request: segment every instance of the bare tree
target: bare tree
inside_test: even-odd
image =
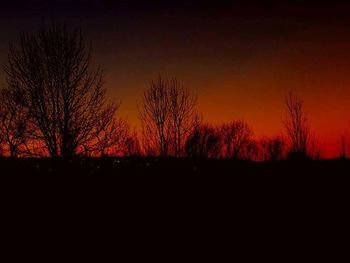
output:
[[[347,158],[348,146],[347,136],[346,134],[342,134],[340,137],[339,142],[340,143],[339,148],[339,158],[341,159],[345,159]]]
[[[208,124],[202,124],[195,127],[191,134],[188,138],[185,145],[186,153],[186,157],[207,158],[219,158],[221,150],[221,144],[220,135],[218,129]]]
[[[159,156],[165,157],[168,155],[169,139],[168,141],[169,131],[169,97],[168,80],[163,80],[160,76],[157,81],[151,81],[149,88],[144,92],[142,108],[139,110],[140,116],[143,132],[143,136],[147,136],[147,147],[154,147],[156,152],[159,152]]]
[[[260,141],[261,153],[261,159],[265,161],[279,161],[283,159],[285,150],[285,144],[284,139],[280,136],[274,136],[276,137],[266,138],[266,137],[261,139]]]
[[[144,93],[142,105],[139,110],[142,127],[144,146],[146,152],[164,157],[171,155],[179,157],[184,155],[184,146],[186,139],[198,123],[200,119],[196,110],[197,97],[194,95],[174,78],[170,79],[164,79],[160,76],[156,81],[151,81],[150,86]]]
[[[242,120],[234,121],[222,125],[220,134],[221,134],[223,146],[223,153],[224,157],[231,159],[247,159],[247,156],[252,154],[253,148],[252,137],[253,133],[247,123]]]
[[[49,27],[43,26],[34,34],[22,36],[19,45],[10,47],[7,64],[5,68],[9,88],[22,96],[22,105],[29,113],[32,121],[37,128],[32,138],[42,141],[51,157],[69,157],[73,156],[90,144],[94,144],[96,148],[100,140],[113,125],[115,113],[118,107],[113,103],[105,103],[105,90],[102,85],[102,70],[98,69],[94,71],[90,70],[90,49],[85,46],[81,31],[68,31],[64,26],[53,25]]]
[[[187,89],[183,86],[174,78],[169,80],[169,84],[170,117],[170,134],[172,145],[172,150],[175,157],[179,157],[183,156],[184,152],[184,144],[187,137],[200,122],[200,118],[198,115],[196,108],[197,101],[197,97]]]
[[[142,153],[146,156],[153,157],[158,156],[160,155],[160,151],[159,140],[158,140],[154,130],[150,128],[151,125],[147,123],[142,123],[141,143],[142,149]]]
[[[309,124],[308,119],[303,107],[303,103],[301,99],[296,95],[291,92],[286,96],[285,100],[287,111],[287,117],[284,122],[284,123],[290,143],[290,150],[288,154],[290,156],[288,157],[305,158],[308,156],[308,150],[310,137]]]
[[[244,148],[243,154],[241,158],[243,160],[256,160],[258,159],[259,151],[259,146],[257,141],[252,139],[248,141]]]
[[[123,156],[141,156],[142,152],[141,153],[141,148],[137,133],[135,131],[125,139],[125,146],[123,152]]]
[[[314,133],[310,133],[308,143],[307,157],[316,160],[321,160],[323,156],[323,150],[320,144],[320,142],[318,136]]]
[[[83,155],[88,156],[120,156],[124,152],[125,146],[126,141],[129,136],[130,131],[130,127],[128,123],[123,119],[119,119],[117,120],[113,120],[109,126],[105,126],[105,130],[101,131],[98,135],[95,140],[91,140],[86,144],[82,145],[81,150],[77,151]]]
[[[3,157],[4,157],[5,153],[4,155],[5,150],[4,149],[4,144],[3,146],[4,142],[2,138],[3,137],[0,137],[0,158]]]
[[[29,127],[29,116],[27,110],[23,108],[14,95],[10,90],[6,89],[2,89],[0,92],[0,135],[2,147],[4,152],[7,151],[10,157],[18,157],[22,152],[22,154],[26,151],[27,143],[29,139],[30,130]]]

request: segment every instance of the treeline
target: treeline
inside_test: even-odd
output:
[[[259,140],[254,139],[252,130],[244,120],[236,120],[217,126],[204,122],[197,108],[197,96],[175,78],[165,78],[161,76],[150,82],[149,87],[144,91],[142,102],[139,106],[139,116],[141,124],[141,131],[138,135],[126,121],[117,116],[119,104],[108,100],[103,85],[103,72],[101,68],[93,69],[90,64],[91,50],[85,43],[80,30],[72,31],[61,25],[42,26],[36,33],[22,35],[18,43],[9,45],[8,60],[4,67],[7,86],[1,89],[0,100],[0,152],[1,156],[22,157],[39,157],[44,156],[68,158],[76,156],[147,156],[209,158],[224,158],[240,160],[268,160],[275,161],[287,158],[320,158],[320,153],[311,135],[308,121],[300,98],[291,92],[286,98],[286,116],[284,123],[286,134],[263,138]]]

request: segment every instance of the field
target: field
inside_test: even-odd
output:
[[[16,175],[25,176],[36,175],[45,176],[95,176],[99,175],[108,176],[155,176],[164,178],[190,176],[209,176],[213,178],[222,176],[229,177],[256,176],[277,176],[281,178],[298,177],[302,175],[305,177],[343,175],[343,176],[350,175],[350,160],[291,161],[269,162],[238,161],[230,160],[196,159],[175,159],[148,158],[136,157],[134,158],[78,158],[70,160],[54,159],[45,158],[39,159],[32,158],[22,159],[16,159],[4,158],[0,159],[1,174],[7,176],[12,176]]]
[[[90,217],[121,218],[128,222],[137,225],[148,220],[150,215],[157,215],[158,222],[170,219],[186,222],[188,215],[200,214],[204,218],[239,218],[252,226],[256,226],[257,222],[263,223],[267,214],[272,222],[288,220],[294,222],[304,222],[305,215],[313,214],[315,210],[321,219],[347,213],[350,187],[350,160],[344,160],[260,162],[220,160],[137,158],[91,158],[65,161],[56,159],[0,159],[0,197],[3,204],[15,212],[24,211],[25,216],[33,213],[33,207],[39,207],[36,212],[45,213],[49,209],[56,218],[56,210],[71,214],[79,214],[82,209]]]

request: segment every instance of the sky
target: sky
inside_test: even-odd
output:
[[[0,63],[5,64],[9,42],[17,42],[21,33],[34,31],[43,23],[59,22],[73,28],[81,28],[87,43],[92,43],[94,65],[101,65],[105,71],[104,83],[108,91],[108,97],[121,103],[119,115],[128,119],[135,128],[139,126],[137,105],[141,102],[143,92],[148,86],[149,82],[160,74],[169,77],[175,76],[187,87],[198,94],[199,107],[205,121],[216,124],[237,119],[245,119],[253,129],[256,137],[282,134],[284,130],[282,121],[285,115],[284,97],[291,89],[302,98],[309,117],[311,127],[327,157],[337,154],[339,136],[350,131],[350,18],[350,5],[343,1],[247,1],[96,1],[21,1],[15,0],[1,2],[0,23]],[[4,74],[0,70],[0,86],[6,85]]]

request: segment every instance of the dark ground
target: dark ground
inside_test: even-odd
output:
[[[350,161],[331,160],[319,161],[263,163],[253,162],[238,162],[219,160],[182,160],[170,159],[166,160],[141,158],[107,158],[66,161],[47,159],[0,159],[0,212],[4,227],[11,232],[10,239],[19,240],[12,232],[29,233],[24,240],[25,244],[33,243],[32,238],[37,236],[37,229],[44,230],[43,241],[58,237],[75,248],[75,239],[68,238],[73,234],[89,242],[104,241],[109,247],[114,246],[113,240],[119,239],[123,245],[139,243],[142,248],[147,244],[152,245],[152,239],[158,240],[153,247],[157,255],[160,250],[165,251],[169,257],[178,253],[179,247],[187,247],[191,252],[198,239],[211,247],[208,251],[201,249],[197,253],[204,256],[211,251],[213,244],[220,244],[220,249],[227,249],[231,252],[233,239],[240,246],[255,244],[259,247],[268,246],[270,250],[250,251],[244,257],[270,252],[277,257],[276,251],[280,251],[286,257],[295,254],[296,248],[310,251],[310,243],[315,244],[312,239],[324,244],[340,240],[333,235],[338,234],[348,238],[344,231],[348,223],[350,183]],[[106,235],[110,238],[92,239],[94,235]],[[50,241],[44,246],[52,247]],[[170,246],[169,239],[176,244]],[[214,253],[213,257],[217,259],[218,254]],[[285,240],[292,244],[287,246]]]
[[[177,159],[141,158],[99,158],[77,159],[67,161],[56,159],[9,159],[5,158],[0,160],[0,190],[8,191],[9,186],[13,187],[15,191],[29,191],[30,195],[36,191],[58,192],[67,191],[67,194],[74,194],[80,191],[84,194],[119,195],[123,198],[137,196],[153,196],[157,198],[168,195],[172,198],[183,198],[187,195],[194,196],[210,195],[215,196],[235,195],[239,198],[253,198],[259,196],[275,198],[279,196],[302,199],[303,195],[312,196],[329,195],[327,196],[348,195],[350,188],[350,160],[293,161],[269,162],[254,162],[246,161]]]
[[[56,159],[5,159],[0,159],[0,180],[18,183],[26,187],[27,183],[39,188],[48,189],[47,184],[53,187],[60,187],[74,189],[90,189],[94,191],[111,192],[143,192],[147,195],[159,191],[163,194],[182,191],[191,193],[195,191],[222,194],[229,193],[250,192],[266,194],[270,192],[278,192],[282,194],[289,192],[294,194],[300,192],[339,193],[338,189],[342,188],[346,193],[350,187],[350,160],[293,161],[269,162],[260,162],[220,160],[139,158],[99,158],[77,159],[67,161]]]
[[[307,177],[328,176],[350,176],[350,160],[331,160],[309,161],[296,161],[262,162],[221,160],[185,159],[136,158],[86,158],[69,160],[51,159],[18,159],[2,158],[0,161],[0,174],[3,176],[44,176],[67,176],[71,177],[82,176],[96,176],[100,175],[109,176],[146,176],[168,178],[188,176],[209,176],[213,179],[216,177],[223,177],[260,176],[278,176],[285,179],[302,175]]]

